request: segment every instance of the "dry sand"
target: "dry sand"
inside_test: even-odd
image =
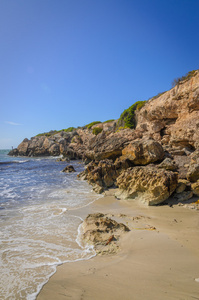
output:
[[[116,200],[110,193],[106,196],[98,200],[89,206],[75,212],[84,219],[88,213],[99,212],[113,214],[116,219],[128,225],[131,231],[125,234],[119,241],[120,251],[114,255],[109,255],[97,256],[89,260],[63,264],[62,266],[58,267],[57,271],[43,288],[37,298],[39,300],[54,300],[71,299],[78,300],[82,299],[103,300],[150,300],[179,299],[184,300],[199,299],[199,211],[193,210],[175,205],[172,207],[167,206],[147,207],[136,202],[132,201]],[[120,216],[121,213],[125,215]]]

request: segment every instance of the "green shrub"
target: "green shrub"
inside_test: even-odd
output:
[[[103,122],[103,123],[107,123],[115,121],[115,119],[112,119],[108,120]]]
[[[98,127],[95,127],[92,131],[93,134],[96,135],[97,135],[102,132],[103,129]]]
[[[72,132],[75,128],[76,127],[69,127],[69,128],[61,130],[60,131],[68,132]]]
[[[59,130],[60,131],[55,130],[52,130],[48,132],[42,133],[36,135],[37,137],[40,136],[45,136],[49,137],[54,135],[63,131],[66,132],[71,132],[76,129],[73,127],[68,127],[70,128]]]
[[[121,127],[129,128],[134,129],[136,127],[135,118],[135,111],[138,110],[139,110],[145,105],[146,101],[138,101],[135,103],[127,109],[123,111],[123,112],[120,116],[119,120],[118,121],[118,126]]]
[[[86,128],[89,129],[94,125],[101,123],[101,121],[95,121],[90,123],[84,126],[88,127]]]

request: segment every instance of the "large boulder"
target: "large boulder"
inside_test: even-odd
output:
[[[157,142],[152,139],[143,139],[141,140],[136,140],[132,142],[126,147],[122,150],[122,156],[126,157],[136,165],[146,165],[157,161],[161,161],[163,159],[164,155],[164,151],[160,143]]]
[[[150,165],[151,166],[138,166],[131,168],[126,169],[128,170],[123,171],[117,179],[117,184],[119,188],[119,192],[116,195],[117,197],[122,198],[138,199],[150,205],[155,205],[163,202],[173,193],[177,186],[178,178],[177,173],[160,169],[155,166]]]

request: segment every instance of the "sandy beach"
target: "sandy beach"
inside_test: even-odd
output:
[[[104,197],[97,200],[92,204],[75,212],[84,219],[90,213],[101,212],[107,214],[111,214],[113,218],[125,224],[130,228],[130,232],[124,234],[120,239],[119,243],[120,249],[118,253],[113,255],[99,255],[87,261],[80,261],[61,265],[43,288],[37,298],[39,300],[86,299],[99,300],[97,299],[118,300],[136,300],[145,299],[149,300],[180,299],[184,300],[199,299],[199,211],[176,205],[171,207],[167,206],[148,207],[134,201],[116,200],[112,191],[107,193]]]

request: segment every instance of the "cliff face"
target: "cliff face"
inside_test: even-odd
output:
[[[15,149],[10,152],[10,155],[22,155],[29,156],[52,155],[56,156],[61,154],[70,159],[74,159],[78,158],[83,159],[86,163],[91,162],[79,177],[88,180],[94,187],[97,192],[101,192],[108,187],[115,186],[120,188],[119,194],[129,198],[141,198],[150,205],[156,204],[160,203],[166,199],[174,192],[176,199],[187,200],[194,195],[199,195],[199,92],[199,71],[195,71],[192,76],[186,77],[179,81],[175,87],[164,93],[147,101],[140,109],[135,109],[134,113],[136,126],[135,129],[125,128],[120,129],[117,120],[77,129],[70,132],[63,131],[55,133],[37,136],[30,139],[26,139]],[[96,132],[101,132],[95,136]]]
[[[183,148],[186,147],[194,149],[198,148],[199,136],[198,127],[199,129],[199,72],[196,70],[196,74],[191,78],[178,83],[176,86],[159,97],[149,100],[137,115],[137,125],[136,130],[141,130],[145,136],[150,136],[164,145]]]

